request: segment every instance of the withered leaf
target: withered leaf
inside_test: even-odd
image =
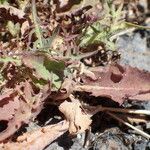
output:
[[[3,150],[41,150],[43,149],[49,144],[68,130],[68,122],[64,121],[62,121],[57,124],[51,125],[50,125],[37,129],[31,132],[24,133],[23,135],[19,136],[16,142],[12,142],[4,143],[0,144],[0,149]]]
[[[15,112],[20,106],[17,94],[18,93],[14,90],[10,90],[6,92],[1,95],[0,96],[0,120],[8,120],[12,118],[14,117],[12,116],[16,113]]]
[[[40,92],[35,94],[37,95],[32,95],[32,88],[29,83],[28,84],[27,81],[15,87],[15,89],[11,90],[7,93],[2,93],[2,95],[0,97],[0,110],[1,112],[0,117],[1,121],[6,121],[6,128],[2,131],[0,133],[0,141],[2,141],[6,139],[12,135],[20,128],[22,124],[27,123],[28,123],[31,118],[33,119],[36,117],[43,107],[43,102],[47,97],[49,94],[49,88],[45,88],[39,91]],[[36,99],[36,101],[33,101],[33,99]],[[29,92],[28,94],[27,96],[27,92]]]
[[[75,134],[83,132],[88,129],[89,129],[90,123],[91,125],[91,120],[89,115],[85,112],[81,105],[81,103],[77,100],[75,99],[71,102],[65,101],[59,106],[59,110],[64,114],[67,120],[68,122],[69,120],[69,130],[70,134]]]
[[[71,79],[67,78],[63,80],[65,81],[63,82],[60,89],[58,89],[60,90],[56,92],[52,92],[50,96],[49,97],[55,101],[64,100],[69,97],[69,96],[73,91],[74,86],[75,82]]]
[[[0,15],[1,17],[6,19],[7,17],[7,20],[11,20],[16,22],[20,22],[21,23],[25,21],[25,13],[23,11],[16,8],[12,6],[8,5],[2,5],[1,3],[0,8]]]
[[[2,141],[6,139],[12,135],[20,128],[23,123],[28,123],[30,118],[31,118],[32,114],[31,116],[31,109],[28,104],[20,100],[20,106],[16,111],[12,118],[10,120],[6,120],[8,121],[7,127],[4,131],[0,132],[0,141]],[[8,103],[7,107],[10,107]]]
[[[94,96],[98,97],[98,96],[111,98],[113,100],[121,104],[125,99],[145,100],[150,100],[150,73],[145,71],[140,71],[139,69],[128,66],[123,67],[123,66],[116,64],[117,65],[113,65],[105,67],[98,67],[90,70],[95,74],[95,75],[97,79],[96,81],[91,79],[91,78],[84,75],[81,78],[83,82],[83,84],[81,85],[77,85],[75,89],[77,91],[82,91],[91,93]]]
[[[58,1],[56,1],[56,11],[59,13],[65,14],[70,15],[68,14],[74,13],[80,10],[81,11],[83,9],[85,9],[83,12],[84,14],[85,12],[85,11],[86,9],[86,11],[90,9],[96,5],[100,3],[99,0],[92,0],[94,1],[88,0],[84,1],[80,0],[79,1],[75,1],[67,0],[69,1],[60,0]]]
[[[22,25],[20,31],[21,29],[21,35],[23,36],[27,30],[27,28],[28,30],[30,26],[28,21],[25,21]]]

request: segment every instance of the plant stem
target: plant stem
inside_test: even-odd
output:
[[[117,112],[126,113],[135,114],[146,115],[150,115],[150,111],[148,110],[142,110],[128,109],[117,108],[113,108],[109,107],[111,108],[107,107],[102,107],[100,108],[104,111],[107,111]]]
[[[115,119],[119,121],[127,126],[131,128],[144,137],[148,139],[150,139],[150,135],[139,129],[135,127],[129,123],[123,120],[114,114],[109,112],[106,113],[108,114]]]
[[[43,39],[40,26],[39,27],[37,13],[36,4],[35,0],[32,0],[32,12],[33,20],[35,28],[35,32],[40,44],[40,48],[44,47],[42,39]]]
[[[139,25],[129,22],[125,21],[126,24],[130,26],[143,29],[150,30],[150,27],[148,26],[149,27],[145,26]]]
[[[150,115],[150,110],[145,110],[131,109],[120,108],[106,107],[99,105],[97,106],[84,106],[84,108],[86,108],[90,110],[94,110],[92,112],[92,114],[95,114],[100,111],[108,111],[122,113],[136,114],[143,115]]]

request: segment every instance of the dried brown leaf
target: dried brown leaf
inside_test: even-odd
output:
[[[4,131],[0,132],[0,141],[3,141],[4,140],[13,134],[20,128],[23,123],[28,123],[28,122],[31,117],[31,110],[30,106],[26,103],[20,100],[19,101],[19,107],[16,111],[15,109],[15,114],[13,114],[13,116],[10,120],[6,120],[8,121],[7,127]],[[9,102],[7,105],[8,109],[10,107]],[[6,112],[6,116],[7,114],[9,112]]]
[[[66,101],[65,101],[59,106],[59,110],[64,114],[67,120],[68,122],[69,120],[69,130],[70,134],[75,134],[83,132],[88,129],[89,129],[90,123],[91,125],[91,120],[89,115],[85,112],[81,105],[81,103],[77,100],[74,99],[72,102]]]
[[[0,5],[0,14],[1,18],[3,18],[9,20],[23,22],[25,21],[25,13],[23,11],[16,8],[12,6],[8,5]]]
[[[69,97],[69,96],[73,91],[73,90],[75,84],[73,80],[68,78],[64,79],[64,81],[61,86],[60,90],[57,92],[53,92],[50,96],[50,98],[54,100],[54,101],[58,100],[56,101],[60,100],[64,100]]]
[[[32,89],[29,83],[27,82],[28,81],[24,82],[20,85],[16,86],[16,88],[12,90],[11,90],[7,93],[2,94],[0,97],[0,111],[2,112],[0,115],[1,121],[6,121],[7,123],[6,129],[0,132],[0,141],[2,141],[6,139],[12,135],[20,128],[22,124],[27,123],[28,123],[30,119],[34,119],[39,113],[43,107],[43,101],[48,97],[49,93],[49,88],[43,88],[40,92],[35,95],[32,95]],[[33,102],[33,98],[37,100]]]
[[[29,23],[30,22],[26,21],[22,24],[21,29],[21,35],[23,36],[25,33],[30,27]]]
[[[14,117],[12,116],[14,115],[16,110],[20,107],[19,104],[17,93],[15,90],[10,90],[6,92],[1,95],[0,96],[0,120],[8,120]]]
[[[65,121],[62,121],[57,124],[51,125],[50,125],[40,128],[31,132],[24,133],[24,134],[18,137],[17,142],[10,142],[3,144],[5,143],[0,144],[0,149],[3,150],[41,150],[45,148],[45,147],[56,139],[63,134],[68,130],[69,123]]]
[[[141,71],[136,68],[133,68],[129,66],[124,67],[116,64],[116,65],[109,66],[105,67],[98,67],[94,69],[90,69],[95,75],[97,79],[96,81],[84,75],[81,78],[83,82],[83,84],[81,85],[77,85],[75,90],[78,91],[82,91],[91,93],[92,95],[97,97],[98,96],[111,98],[113,100],[121,104],[125,99],[147,100],[150,100],[150,74],[149,72]]]

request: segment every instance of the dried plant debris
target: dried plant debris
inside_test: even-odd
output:
[[[67,121],[68,119],[69,123],[69,130],[70,134],[74,134],[81,133],[88,129],[89,129],[90,123],[91,125],[91,121],[90,117],[82,107],[81,103],[77,100],[73,98],[71,98],[72,101],[71,102],[65,101],[59,106],[59,110],[65,115]]]
[[[126,10],[126,20],[132,22],[130,21],[134,22],[143,23],[147,20],[147,16],[149,13],[149,2],[146,0],[140,1],[136,1],[129,0],[125,1],[124,9]]]
[[[98,96],[111,98],[113,100],[121,104],[125,99],[147,100],[150,100],[150,73],[138,70],[137,68],[133,68],[129,66],[124,67],[120,65],[116,64],[117,65],[106,66],[108,67],[103,67],[91,68],[91,70],[95,75],[97,79],[96,80],[92,80],[92,78],[83,75],[81,78],[82,82],[82,84],[76,86],[76,91],[82,91],[91,93],[92,95],[97,97]]]
[[[107,130],[106,129],[103,134],[99,135],[95,138],[91,144],[91,146],[92,144],[94,149],[103,149],[101,150],[108,149],[116,149],[120,150],[122,149],[127,150],[132,149],[132,144],[134,140],[133,137],[129,136],[130,135],[125,134],[118,129],[120,128],[111,128]],[[124,140],[125,139],[127,140]]]
[[[43,105],[43,102],[48,95],[46,91],[45,92],[45,93],[41,91],[38,93],[37,94],[33,93],[32,89],[28,82],[27,81],[24,83],[21,84],[23,85],[18,86],[14,89],[10,89],[7,93],[2,93],[1,98],[0,109],[1,107],[1,121],[4,121],[6,126],[0,133],[0,141],[2,141],[4,140],[13,134],[20,128],[22,124],[27,123],[28,123],[30,119],[34,119],[41,110]]]
[[[92,125],[92,116],[100,111],[109,114],[112,110],[114,117],[117,112],[126,113],[134,113],[131,115],[143,115],[139,120],[131,120],[131,116],[126,116],[131,123],[139,122],[146,123],[148,120],[144,115],[149,115],[149,111],[145,110],[139,111],[128,109],[124,110],[123,105],[120,109],[102,106],[94,106],[93,100],[88,105],[81,95],[92,95],[93,99],[97,97],[109,98],[121,105],[126,100],[150,101],[150,73],[128,66],[122,66],[116,62],[120,57],[116,47],[116,40],[122,33],[126,29],[133,26],[132,31],[134,31],[135,27],[142,28],[146,30],[150,28],[125,22],[125,17],[128,13],[122,10],[129,11],[130,7],[126,2],[109,0],[105,1],[93,0],[79,0],[75,1],[69,0],[65,1],[61,0],[43,0],[20,1],[16,0],[12,1],[4,0],[0,0],[0,143],[0,149],[5,150],[18,150],[22,149],[39,150],[43,149],[61,135],[68,131],[69,134],[73,136],[80,134],[90,129]],[[21,130],[22,125],[27,125],[32,121],[40,127],[40,121],[39,116],[45,117],[42,112],[48,105],[50,107],[55,105],[59,114],[57,117],[64,118],[64,121],[57,120],[57,123],[52,120],[42,123],[44,126],[30,132]],[[111,148],[118,148],[118,141],[120,144],[123,140],[114,140],[111,138],[107,144]],[[130,10],[136,14],[138,13],[136,8],[138,3],[131,4],[134,8]],[[53,111],[49,111],[52,118],[56,117]],[[15,134],[20,129],[22,135]],[[129,15],[126,19],[132,20]],[[52,124],[45,127],[49,122]],[[18,137],[12,138],[14,134]],[[126,145],[121,148],[126,148]],[[145,12],[148,13],[147,9]],[[40,112],[41,114],[37,117]]]
[[[25,19],[25,13],[21,10],[9,5],[2,5],[1,3],[0,8],[0,15],[2,20],[3,16],[7,17],[8,20],[8,18],[12,20],[13,20],[13,17],[17,17],[20,22],[21,19]]]
[[[26,133],[18,137],[16,142],[9,142],[4,144],[0,144],[0,149],[3,150],[41,150],[43,149],[49,144],[68,130],[68,122],[64,121],[62,121],[57,124],[53,125],[49,125],[49,126],[42,127],[31,132]]]

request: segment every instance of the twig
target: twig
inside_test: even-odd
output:
[[[135,127],[127,122],[126,122],[114,114],[109,112],[106,113],[108,114],[115,119],[119,121],[127,126],[131,128],[144,137],[148,139],[150,139],[150,135],[139,129]]]
[[[150,110],[144,110],[130,109],[120,108],[106,107],[99,105],[97,106],[83,106],[84,108],[89,109],[90,112],[91,110],[92,114],[95,114],[100,111],[109,111],[123,113],[135,114],[144,115],[150,115]],[[92,111],[93,109],[93,113]]]
[[[150,115],[150,110],[144,110],[130,109],[126,109],[118,108],[106,107],[102,107],[101,105],[100,109],[103,111],[107,111],[118,112],[124,113],[137,114],[146,115]]]
[[[131,116],[126,116],[126,118],[131,124],[136,123],[147,123],[148,119],[144,116],[138,116],[134,117],[133,115]],[[123,117],[123,114],[122,115]]]
[[[87,148],[89,146],[90,136],[91,130],[91,126],[90,129],[85,131],[85,135],[84,139],[83,148]]]
[[[112,35],[110,38],[110,41],[114,41],[113,40],[118,38],[119,36],[129,33],[133,32],[136,28],[132,28],[125,30],[115,34],[116,35]]]

